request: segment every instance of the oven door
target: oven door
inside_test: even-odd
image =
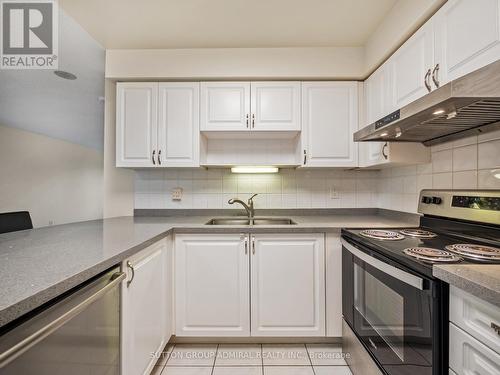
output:
[[[343,280],[345,297],[343,301],[344,318],[385,373],[391,375],[408,375],[412,374],[427,375],[435,374],[433,367],[433,305],[432,280],[425,279],[410,273],[364,251],[343,239],[343,258],[345,274]]]

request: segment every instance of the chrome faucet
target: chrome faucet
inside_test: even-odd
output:
[[[254,194],[248,199],[247,203],[246,203],[239,199],[235,198],[230,199],[228,202],[230,204],[238,203],[242,205],[244,208],[247,214],[249,220],[253,220],[254,216],[254,205],[253,198],[259,194]]]

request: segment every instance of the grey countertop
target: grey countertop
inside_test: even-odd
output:
[[[140,250],[164,237],[173,231],[185,233],[208,232],[321,232],[335,231],[342,227],[401,227],[415,225],[419,217],[403,217],[396,213],[392,215],[375,215],[360,211],[360,215],[352,214],[289,216],[298,224],[291,226],[209,226],[203,225],[213,216],[127,217],[122,217],[61,225],[17,232],[0,235],[0,276],[1,280],[0,299],[0,327],[1,327],[109,268],[121,262]]]
[[[475,296],[500,307],[500,265],[484,264],[452,264],[450,265],[444,265],[434,266],[433,271],[434,276]]]

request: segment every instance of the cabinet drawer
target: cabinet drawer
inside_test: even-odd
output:
[[[455,287],[450,287],[450,321],[498,353],[500,353],[500,335],[492,328],[492,324],[500,327],[500,308],[488,303]]]
[[[485,375],[496,375],[500,374],[500,355],[478,341],[452,323],[450,323],[450,331],[449,335],[450,347],[449,367],[458,375],[466,375],[470,374]]]

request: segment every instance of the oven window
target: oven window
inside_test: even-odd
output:
[[[354,307],[364,318],[370,326],[366,329],[374,329],[403,363],[404,359],[404,298],[388,286],[355,263],[354,268]]]

